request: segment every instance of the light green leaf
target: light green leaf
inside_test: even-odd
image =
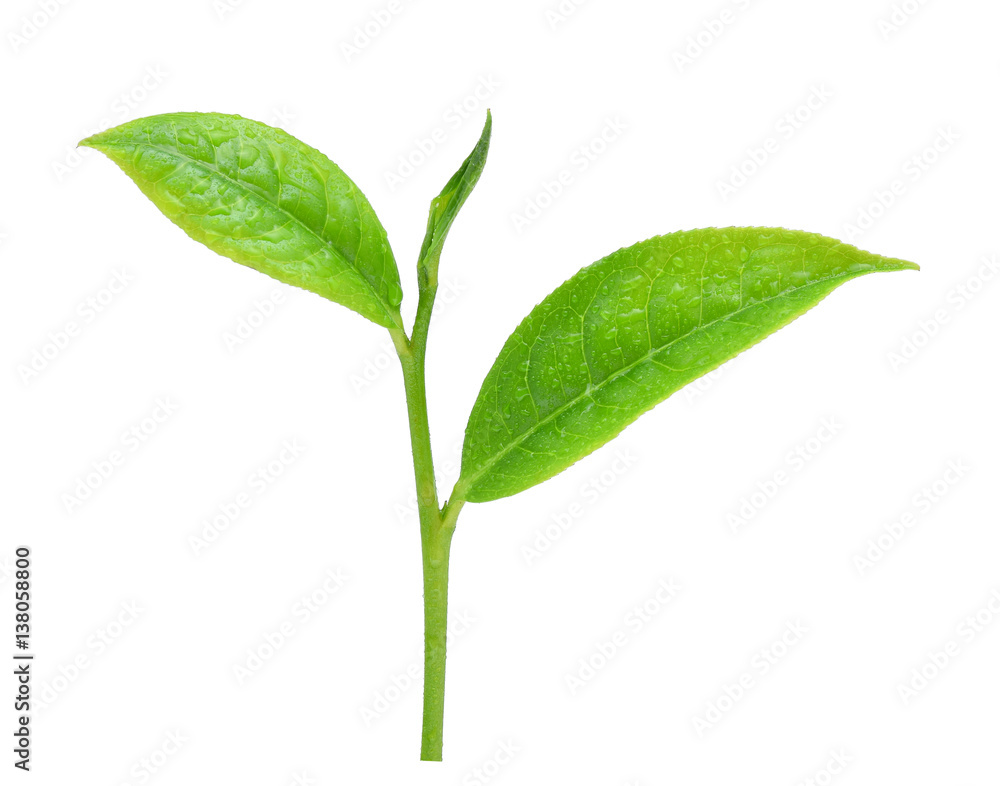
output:
[[[823,236],[781,229],[731,228],[694,230],[658,237],[616,252],[577,273],[539,304],[510,336],[484,382],[466,429],[461,475],[452,497],[477,503],[510,496],[550,478],[609,441],[641,415],[685,385],[727,361],[798,317],[847,280],[872,272],[917,269],[913,263],[876,256]]]
[[[211,113],[178,113],[141,118],[90,137],[79,144],[100,150],[117,164],[164,214],[190,236],[220,254],[282,281],[311,291],[353,309],[375,323],[393,329],[401,328],[399,305],[403,297],[397,268],[384,228],[360,189],[326,156],[279,129],[237,116]]]
[[[419,256],[418,265],[419,283],[423,286],[430,282],[436,283],[436,276],[442,247],[453,222],[477,183],[485,165],[490,144],[492,127],[492,116],[488,110],[484,129],[478,142],[470,155],[445,186],[442,191],[431,203],[426,233]]]

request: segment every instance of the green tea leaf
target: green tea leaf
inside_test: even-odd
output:
[[[283,282],[303,288],[353,309],[378,325],[401,329],[399,306],[402,296],[397,267],[384,229],[366,198],[341,169],[324,155],[281,130],[239,116],[209,113],[177,113],[142,118],[92,136],[79,144],[101,150],[135,181],[144,194],[171,220],[193,238],[222,255]]]
[[[484,129],[478,142],[470,155],[445,186],[441,193],[431,202],[427,228],[418,261],[418,275],[421,286],[436,281],[437,270],[442,247],[453,222],[477,183],[485,165],[490,144],[492,127],[492,116],[488,110]]]
[[[452,497],[477,503],[510,496],[550,478],[609,441],[642,414],[685,385],[727,361],[798,317],[847,280],[872,272],[917,269],[912,263],[880,257],[823,236],[781,229],[731,228],[694,230],[658,237],[616,252],[577,273],[539,304],[510,336],[484,382],[466,428],[461,475]]]

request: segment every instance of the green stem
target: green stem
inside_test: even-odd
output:
[[[449,553],[456,520],[464,502],[448,504],[438,515],[438,525],[433,529],[422,529],[425,640],[423,714],[421,748],[421,761],[442,761],[447,624]]]
[[[421,756],[422,761],[442,761],[447,625],[449,555],[453,530],[438,526],[435,531],[422,530],[425,644],[424,649],[424,681]]]
[[[439,510],[430,439],[426,397],[425,371],[426,341],[436,287],[436,282],[423,282],[412,339],[407,339],[403,331],[390,331],[400,360],[403,373],[411,438],[422,548],[424,604],[424,697],[421,751],[421,761],[442,761],[443,725],[447,628],[448,576],[450,547],[456,519],[463,503],[459,500]]]
[[[408,341],[403,332],[392,330],[391,334],[401,363],[407,404],[418,506],[422,529],[434,520],[440,520],[430,439],[425,386],[425,342]]]

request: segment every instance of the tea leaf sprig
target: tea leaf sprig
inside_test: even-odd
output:
[[[777,228],[708,228],[662,235],[619,250],[580,270],[545,298],[517,325],[485,378],[466,427],[460,477],[443,505],[436,488],[427,411],[425,361],[442,251],[451,226],[481,177],[491,143],[492,116],[472,152],[430,206],[426,234],[417,258],[418,304],[409,334],[399,311],[403,296],[397,265],[385,230],[364,194],[331,159],[281,130],[239,116],[208,113],[175,113],[138,119],[88,138],[80,144],[100,150],[123,170],[162,213],[194,239],[231,260],[345,306],[389,331],[400,361],[408,413],[422,545],[425,637],[422,760],[442,760],[449,561],[452,538],[462,507],[510,496],[545,481],[605,444],[654,405],[794,320],[847,281],[870,273],[917,269],[911,262],[877,256],[824,236]]]

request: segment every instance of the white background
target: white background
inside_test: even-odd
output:
[[[3,23],[2,358],[3,658],[11,648],[14,547],[27,543],[34,552],[35,731],[32,775],[10,774],[12,753],[3,754],[3,783],[80,784],[473,784],[477,767],[494,783],[654,784],[996,784],[1000,642],[997,510],[995,505],[999,286],[983,259],[997,259],[997,4],[984,1],[909,3],[894,19],[891,2],[584,2],[558,22],[546,3],[382,2],[13,2],[4,4]],[[499,503],[466,506],[454,541],[451,606],[468,628],[450,644],[444,764],[419,764],[420,683],[394,689],[422,652],[420,562],[401,380],[382,331],[351,312],[213,255],[170,225],[109,160],[72,146],[95,129],[147,114],[185,110],[234,112],[284,127],[336,160],[367,194],[388,229],[403,279],[407,320],[415,307],[413,266],[430,201],[476,142],[488,105],[496,120],[487,170],[451,234],[442,263],[444,303],[433,327],[428,379],[434,444],[446,496],[468,412],[500,345],[529,308],[584,264],[651,235],[704,226],[778,225],[815,231],[922,264],[923,270],[856,280],[697,388],[675,395],[606,447],[546,484]],[[81,479],[117,448],[125,460],[82,504],[66,504]],[[190,543],[241,493],[252,503],[198,555]],[[295,632],[242,684],[234,671],[284,623]],[[626,643],[574,693],[567,681],[617,632]],[[956,656],[907,701],[899,690],[952,640]],[[286,439],[303,449],[260,494],[248,478],[280,457]],[[153,415],[159,399],[177,408],[133,450],[121,435]],[[284,299],[242,345],[225,342],[274,292]],[[882,559],[866,570],[855,560],[883,535]],[[390,18],[366,44],[357,31],[374,13]],[[563,169],[573,182],[553,199],[538,197]],[[727,198],[720,191],[739,166],[755,171]],[[520,232],[514,218],[533,200],[546,206]],[[771,497],[751,496],[781,470],[788,479]],[[785,653],[780,638],[789,623],[808,629]],[[15,712],[6,700],[0,723],[9,750]],[[665,578],[681,588],[665,606],[654,599]],[[305,620],[295,605],[312,594],[324,601]],[[329,570],[347,577],[334,595],[322,595]],[[712,706],[726,710],[700,735],[695,726]],[[626,126],[611,143],[594,143],[609,122]],[[744,673],[754,682],[735,702],[725,698]],[[914,519],[896,540],[885,530],[908,512]],[[629,611],[647,603],[655,611],[639,629]],[[419,143],[437,130],[440,143],[420,162]],[[784,655],[762,674],[760,650]],[[64,348],[54,346],[71,321],[78,330]],[[419,162],[398,183],[401,156]],[[962,622],[984,608],[978,633]],[[122,270],[128,286],[103,291]]]

